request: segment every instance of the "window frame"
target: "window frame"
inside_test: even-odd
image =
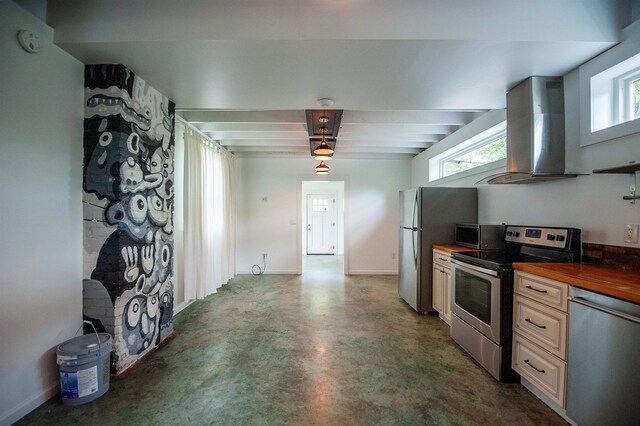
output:
[[[446,163],[457,157],[461,157],[474,151],[480,150],[482,148],[499,140],[504,139],[505,147],[506,150],[506,129],[481,139],[467,147],[453,152],[449,155],[441,158],[439,161],[439,174],[440,178],[445,178],[469,171],[484,166],[501,161],[506,159],[506,152],[504,157],[490,162],[479,164],[476,166],[450,174],[445,174]]]
[[[636,81],[640,81],[640,65],[637,68],[633,69],[628,72],[621,75],[616,79],[616,94],[617,98],[615,104],[616,109],[615,113],[620,123],[635,120],[639,118],[634,116],[634,102],[635,98],[634,91],[635,91],[634,84]]]
[[[441,153],[430,158],[429,165],[428,181],[441,183],[466,177],[506,167],[506,158],[487,163],[446,176],[443,176],[443,172],[444,162],[451,159],[468,153],[480,148],[493,142],[500,138],[504,137],[506,142],[506,120],[503,119],[501,122],[476,134],[453,146]]]
[[[583,64],[579,67],[580,137],[580,146],[587,146],[640,133],[640,118],[624,121],[620,121],[620,114],[624,114],[624,94],[620,92],[620,84],[624,84],[624,80],[640,70],[640,21],[637,21],[623,30],[623,41],[600,55]]]

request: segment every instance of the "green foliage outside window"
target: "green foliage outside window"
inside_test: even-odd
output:
[[[492,141],[473,150],[452,158],[447,159],[442,162],[442,178],[489,163],[506,158],[506,136],[502,135],[501,137]]]

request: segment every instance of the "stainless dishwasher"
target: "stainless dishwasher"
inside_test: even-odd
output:
[[[577,288],[570,287],[569,320],[567,415],[581,426],[596,425],[640,425],[640,305]]]

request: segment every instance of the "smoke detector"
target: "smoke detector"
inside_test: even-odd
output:
[[[322,107],[330,107],[335,103],[333,99],[329,98],[321,98],[317,100],[318,105]]]

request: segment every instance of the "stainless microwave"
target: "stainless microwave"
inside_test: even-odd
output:
[[[467,224],[456,224],[455,230],[456,244],[461,246],[478,249],[500,249],[504,248],[504,235],[505,225]]]

